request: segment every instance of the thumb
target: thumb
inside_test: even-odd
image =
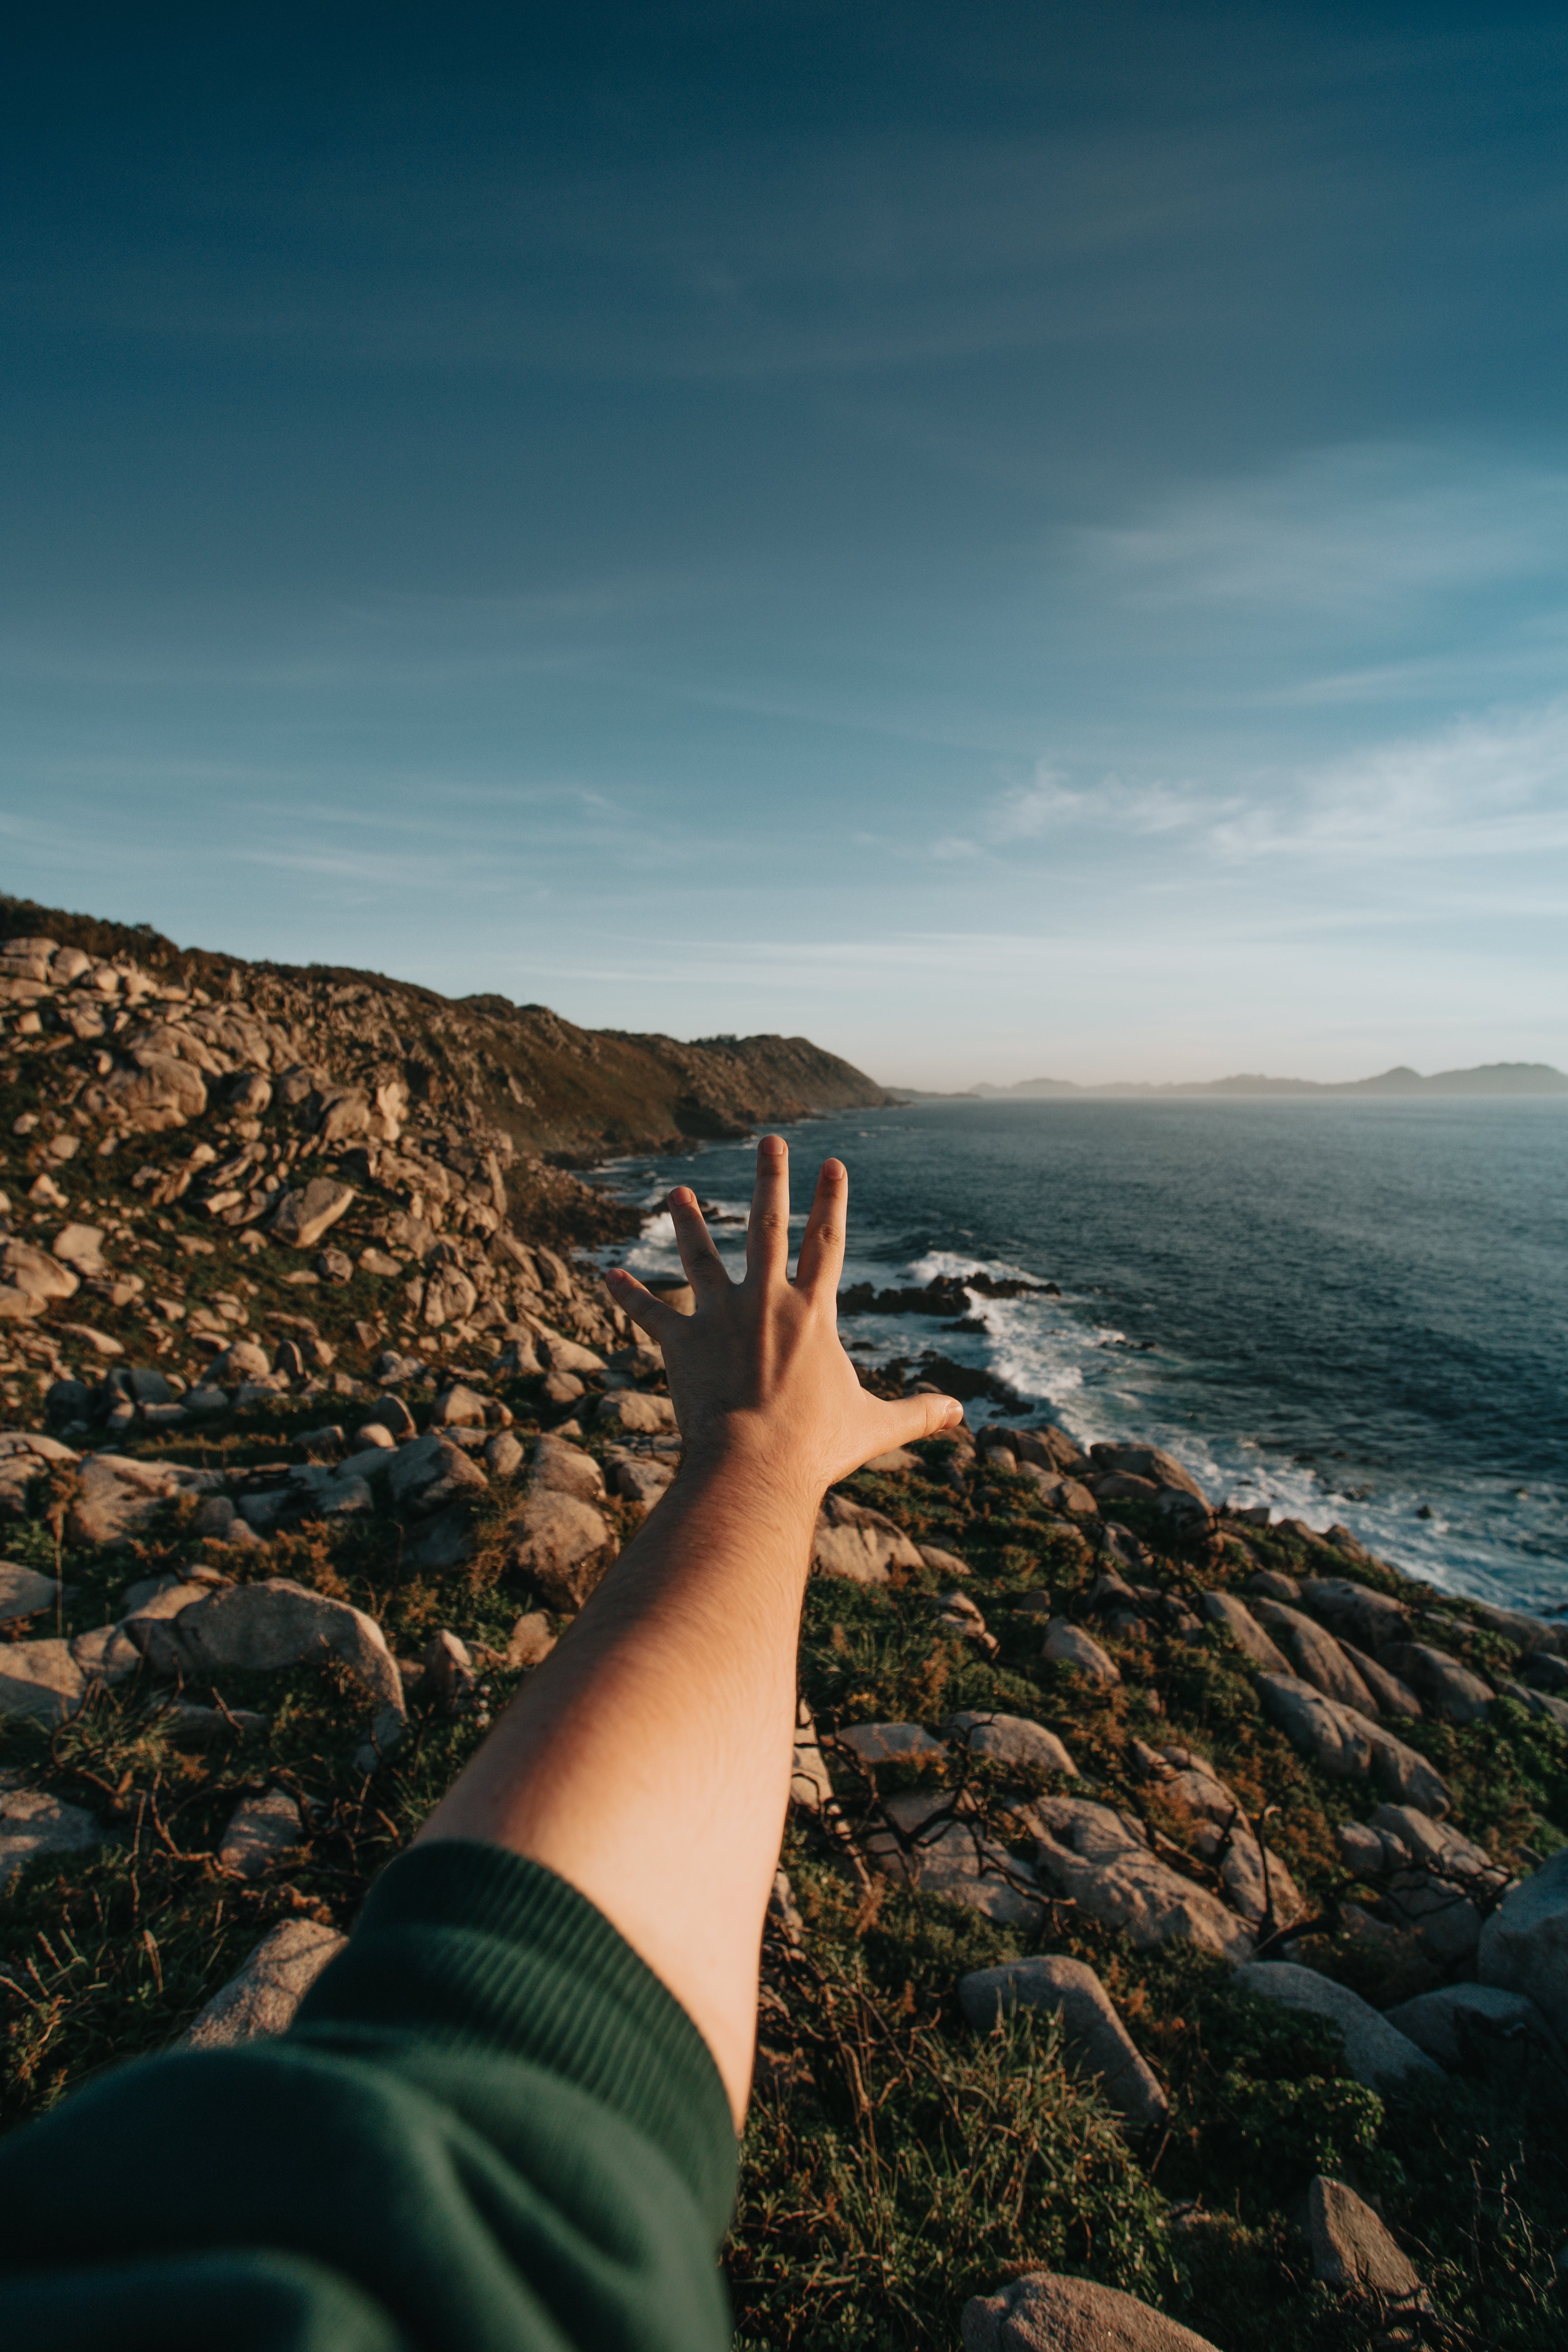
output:
[[[963,1421],[963,1409],[959,1400],[938,1393],[923,1392],[889,1402],[885,1408],[890,1428],[898,1433],[889,1436],[889,1448],[895,1444],[905,1444],[957,1428]]]

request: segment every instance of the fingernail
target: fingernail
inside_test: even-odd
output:
[[[847,1173],[843,1162],[836,1159],[830,1159],[824,1163],[823,1174],[828,1181],[837,1182],[845,1179]]]
[[[685,1207],[695,1205],[695,1194],[689,1187],[680,1186],[673,1189],[668,1197],[671,1204]]]
[[[761,1151],[773,1158],[778,1158],[786,1154],[787,1147],[782,1138],[774,1136],[763,1138],[759,1148]]]

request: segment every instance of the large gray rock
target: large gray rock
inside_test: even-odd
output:
[[[1168,1454],[1157,1448],[1101,1442],[1091,1445],[1091,1457],[1095,1469],[1135,1477],[1152,1483],[1156,1487],[1183,1492],[1207,1506],[1207,1498],[1194,1478]]]
[[[1347,2063],[1357,2080],[1373,2088],[1401,2085],[1412,2077],[1440,2075],[1442,2071],[1425,2052],[1351,1990],[1310,1969],[1289,1962],[1249,1962],[1237,1970],[1236,1983],[1259,1995],[1327,2020],[1340,2033]]]
[[[395,1508],[402,1515],[428,1515],[466,1496],[475,1496],[489,1489],[485,1471],[458,1445],[434,1430],[384,1456],[387,1490]]]
[[[156,1667],[202,1673],[274,1671],[336,1654],[384,1706],[402,1714],[403,1697],[399,1673],[376,1621],[350,1605],[281,1578],[222,1590],[185,1608],[174,1620],[152,1627],[144,1653]]]
[[[846,1727],[837,1733],[838,1743],[849,1750],[863,1765],[873,1766],[893,1762],[945,1762],[946,1748],[919,1725],[908,1723],[874,1723]]]
[[[864,1584],[885,1583],[894,1569],[918,1569],[923,1564],[918,1548],[887,1517],[832,1491],[826,1497],[818,1514],[814,1539],[813,1566],[817,1572],[842,1577]]]
[[[297,1802],[285,1790],[274,1786],[258,1796],[243,1800],[231,1817],[220,1844],[218,1856],[220,1863],[247,1879],[261,1875],[279,1853],[300,1843],[302,1822]]]
[[[1137,1945],[1146,1947],[1187,1940],[1235,1962],[1249,1957],[1255,1940],[1246,1926],[1219,1899],[1152,1853],[1139,1822],[1111,1808],[1079,1798],[1051,1796],[1037,1800],[1022,1815],[1038,1836],[1036,1860],[1041,1875],[1093,1917],[1126,1930]]]
[[[650,1434],[673,1433],[677,1426],[673,1403],[667,1395],[624,1389],[606,1394],[600,1402],[596,1415],[597,1423],[610,1433],[621,1432]]]
[[[57,1580],[17,1563],[0,1562],[0,1622],[30,1616],[46,1608],[54,1609],[64,1589]]]
[[[1507,2051],[1552,2051],[1554,2040],[1541,2011],[1526,1995],[1492,1985],[1467,1982],[1444,1986],[1404,2002],[1384,2012],[1386,2021],[1447,2069],[1457,2069],[1469,2063],[1493,2063]]]
[[[1113,1685],[1121,1680],[1120,1670],[1100,1644],[1080,1628],[1063,1619],[1054,1619],[1048,1622],[1042,1654],[1047,1661],[1068,1666],[1097,1682]]]
[[[183,1465],[104,1454],[84,1455],[79,1468],[79,1492],[70,1506],[67,1532],[72,1542],[87,1546],[121,1545],[130,1541],[146,1528],[163,1506],[182,1494],[205,1492],[222,1485],[220,1474],[190,1469]]]
[[[1236,1595],[1217,1590],[1204,1593],[1201,1605],[1204,1616],[1221,1630],[1252,1663],[1265,1671],[1285,1675],[1292,1673],[1291,1665],[1247,1605]]]
[[[0,1771],[0,1889],[27,1862],[41,1854],[85,1851],[104,1842],[104,1833],[91,1813],[37,1789],[25,1786],[19,1770]]]
[[[1534,2001],[1558,2036],[1568,2041],[1568,1848],[1564,1848],[1515,1886],[1485,1923],[1479,1941],[1477,1972],[1481,1982],[1526,1995]]]
[[[953,1744],[998,1764],[1032,1770],[1078,1775],[1078,1766],[1058,1735],[1029,1719],[1009,1715],[963,1711],[951,1717],[942,1727],[943,1736]]]
[[[979,1822],[967,1815],[949,1814],[950,1797],[910,1791],[888,1800],[882,1810],[905,1843],[890,1833],[874,1832],[865,1840],[867,1861],[883,1875],[905,1878],[920,1889],[977,1911],[999,1925],[1037,1929],[1045,1916],[1034,1871],[984,1835]]]
[[[1351,1708],[1327,1697],[1300,1678],[1263,1674],[1258,1685],[1265,1711],[1292,1742],[1330,1777],[1344,1779],[1373,1774],[1391,1795],[1437,1817],[1447,1813],[1452,1803],[1446,1783],[1429,1762],[1382,1727]]]
[[[1375,2212],[1347,2186],[1320,2175],[1311,2181],[1308,2198],[1308,2226],[1315,2276],[1327,2284],[1370,2294],[1398,2308],[1414,2309],[1422,2300],[1421,2282],[1413,2266]]]
[[[605,1497],[605,1483],[599,1463],[584,1450],[546,1434],[541,1437],[536,1446],[529,1479],[530,1491],[563,1493],[594,1504]]]
[[[1258,1597],[1252,1608],[1264,1627],[1286,1648],[1295,1673],[1325,1696],[1374,1720],[1379,1711],[1369,1689],[1334,1638],[1310,1617],[1287,1604]]]
[[[270,1221],[270,1230],[274,1238],[301,1250],[312,1247],[352,1205],[355,1197],[353,1188],[325,1178],[314,1178],[304,1186],[285,1192]]]
[[[159,1132],[184,1125],[189,1119],[201,1117],[207,1106],[207,1090],[201,1074],[191,1063],[142,1046],[132,1051],[131,1066],[118,1068],[104,1080],[103,1094],[130,1127],[144,1132]]]
[[[0,1643],[0,1716],[31,1717],[46,1724],[58,1724],[75,1713],[86,1694],[87,1679],[68,1642],[60,1638]]]
[[[971,2298],[961,2315],[963,2352],[1216,2352],[1211,2342],[1122,2292],[1082,2279],[1037,2272],[1011,2281],[990,2296]]]
[[[469,1510],[463,1503],[455,1503],[420,1521],[402,1549],[399,1560],[400,1570],[405,1576],[444,1575],[467,1563],[473,1556],[478,1545]]]
[[[193,2049],[220,2048],[260,2037],[280,2035],[290,2026],[302,1999],[336,1954],[346,1948],[347,1938],[331,1927],[310,1920],[295,1918],[278,1925],[254,1949],[241,1968],[205,2005],[184,2035],[182,2046]]]
[[[1363,1649],[1375,1654],[1386,1643],[1408,1638],[1409,1622],[1406,1611],[1390,1597],[1352,1580],[1313,1576],[1300,1580],[1299,1595],[1303,1606],[1342,1636]]]
[[[550,1489],[531,1494],[507,1521],[504,1532],[514,1570],[532,1577],[548,1602],[560,1611],[574,1611],[581,1607],[616,1557],[619,1547],[610,1527],[597,1509],[575,1496]]]
[[[1383,1646],[1379,1653],[1379,1663],[1415,1691],[1417,1696],[1448,1721],[1462,1724],[1484,1720],[1495,1698],[1490,1685],[1451,1655],[1427,1644],[1398,1642]]]
[[[1408,1685],[1368,1654],[1341,1636],[1340,1647],[1368,1689],[1381,1715],[1393,1719],[1420,1720],[1425,1714],[1420,1701]]]
[[[79,1276],[54,1255],[14,1236],[0,1245],[0,1281],[44,1303],[68,1297],[79,1288]]]
[[[1141,2128],[1165,2122],[1169,2104],[1156,2076],[1138,2051],[1094,1969],[1065,1955],[1024,1959],[964,1975],[959,1984],[960,2003],[968,2023],[984,2032],[1018,2006],[1056,2013],[1061,2021],[1064,2054],[1074,2070],[1100,2080],[1107,2104],[1131,2124]]]

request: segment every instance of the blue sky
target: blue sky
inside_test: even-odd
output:
[[[1568,1062],[1568,26],[1558,9],[795,5],[554,10],[279,9],[248,28],[210,10],[69,11],[26,37],[0,98],[0,833],[5,887],[252,954],[362,964],[629,1029],[805,1031],[890,1081],[1196,1076],[1250,1067],[1327,1077],[1510,1057]]]

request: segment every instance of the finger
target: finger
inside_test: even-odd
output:
[[[730,1279],[710,1234],[693,1191],[682,1185],[672,1190],[667,1200],[683,1268],[697,1296],[712,1295],[718,1288],[730,1286]]]
[[[789,1240],[789,1191],[788,1150],[782,1138],[769,1135],[758,1143],[756,1177],[748,1227],[747,1246],[747,1279],[762,1282],[782,1278],[787,1269]]]
[[[837,1292],[845,1254],[848,1180],[843,1162],[829,1158],[819,1173],[812,1208],[799,1252],[796,1277],[797,1287],[821,1293]]]
[[[954,1398],[928,1392],[889,1402],[883,1407],[885,1435],[882,1451],[943,1433],[958,1427],[963,1422],[963,1405]]]
[[[605,1279],[616,1305],[661,1349],[676,1326],[688,1319],[647,1290],[628,1270],[619,1267],[609,1269]]]

